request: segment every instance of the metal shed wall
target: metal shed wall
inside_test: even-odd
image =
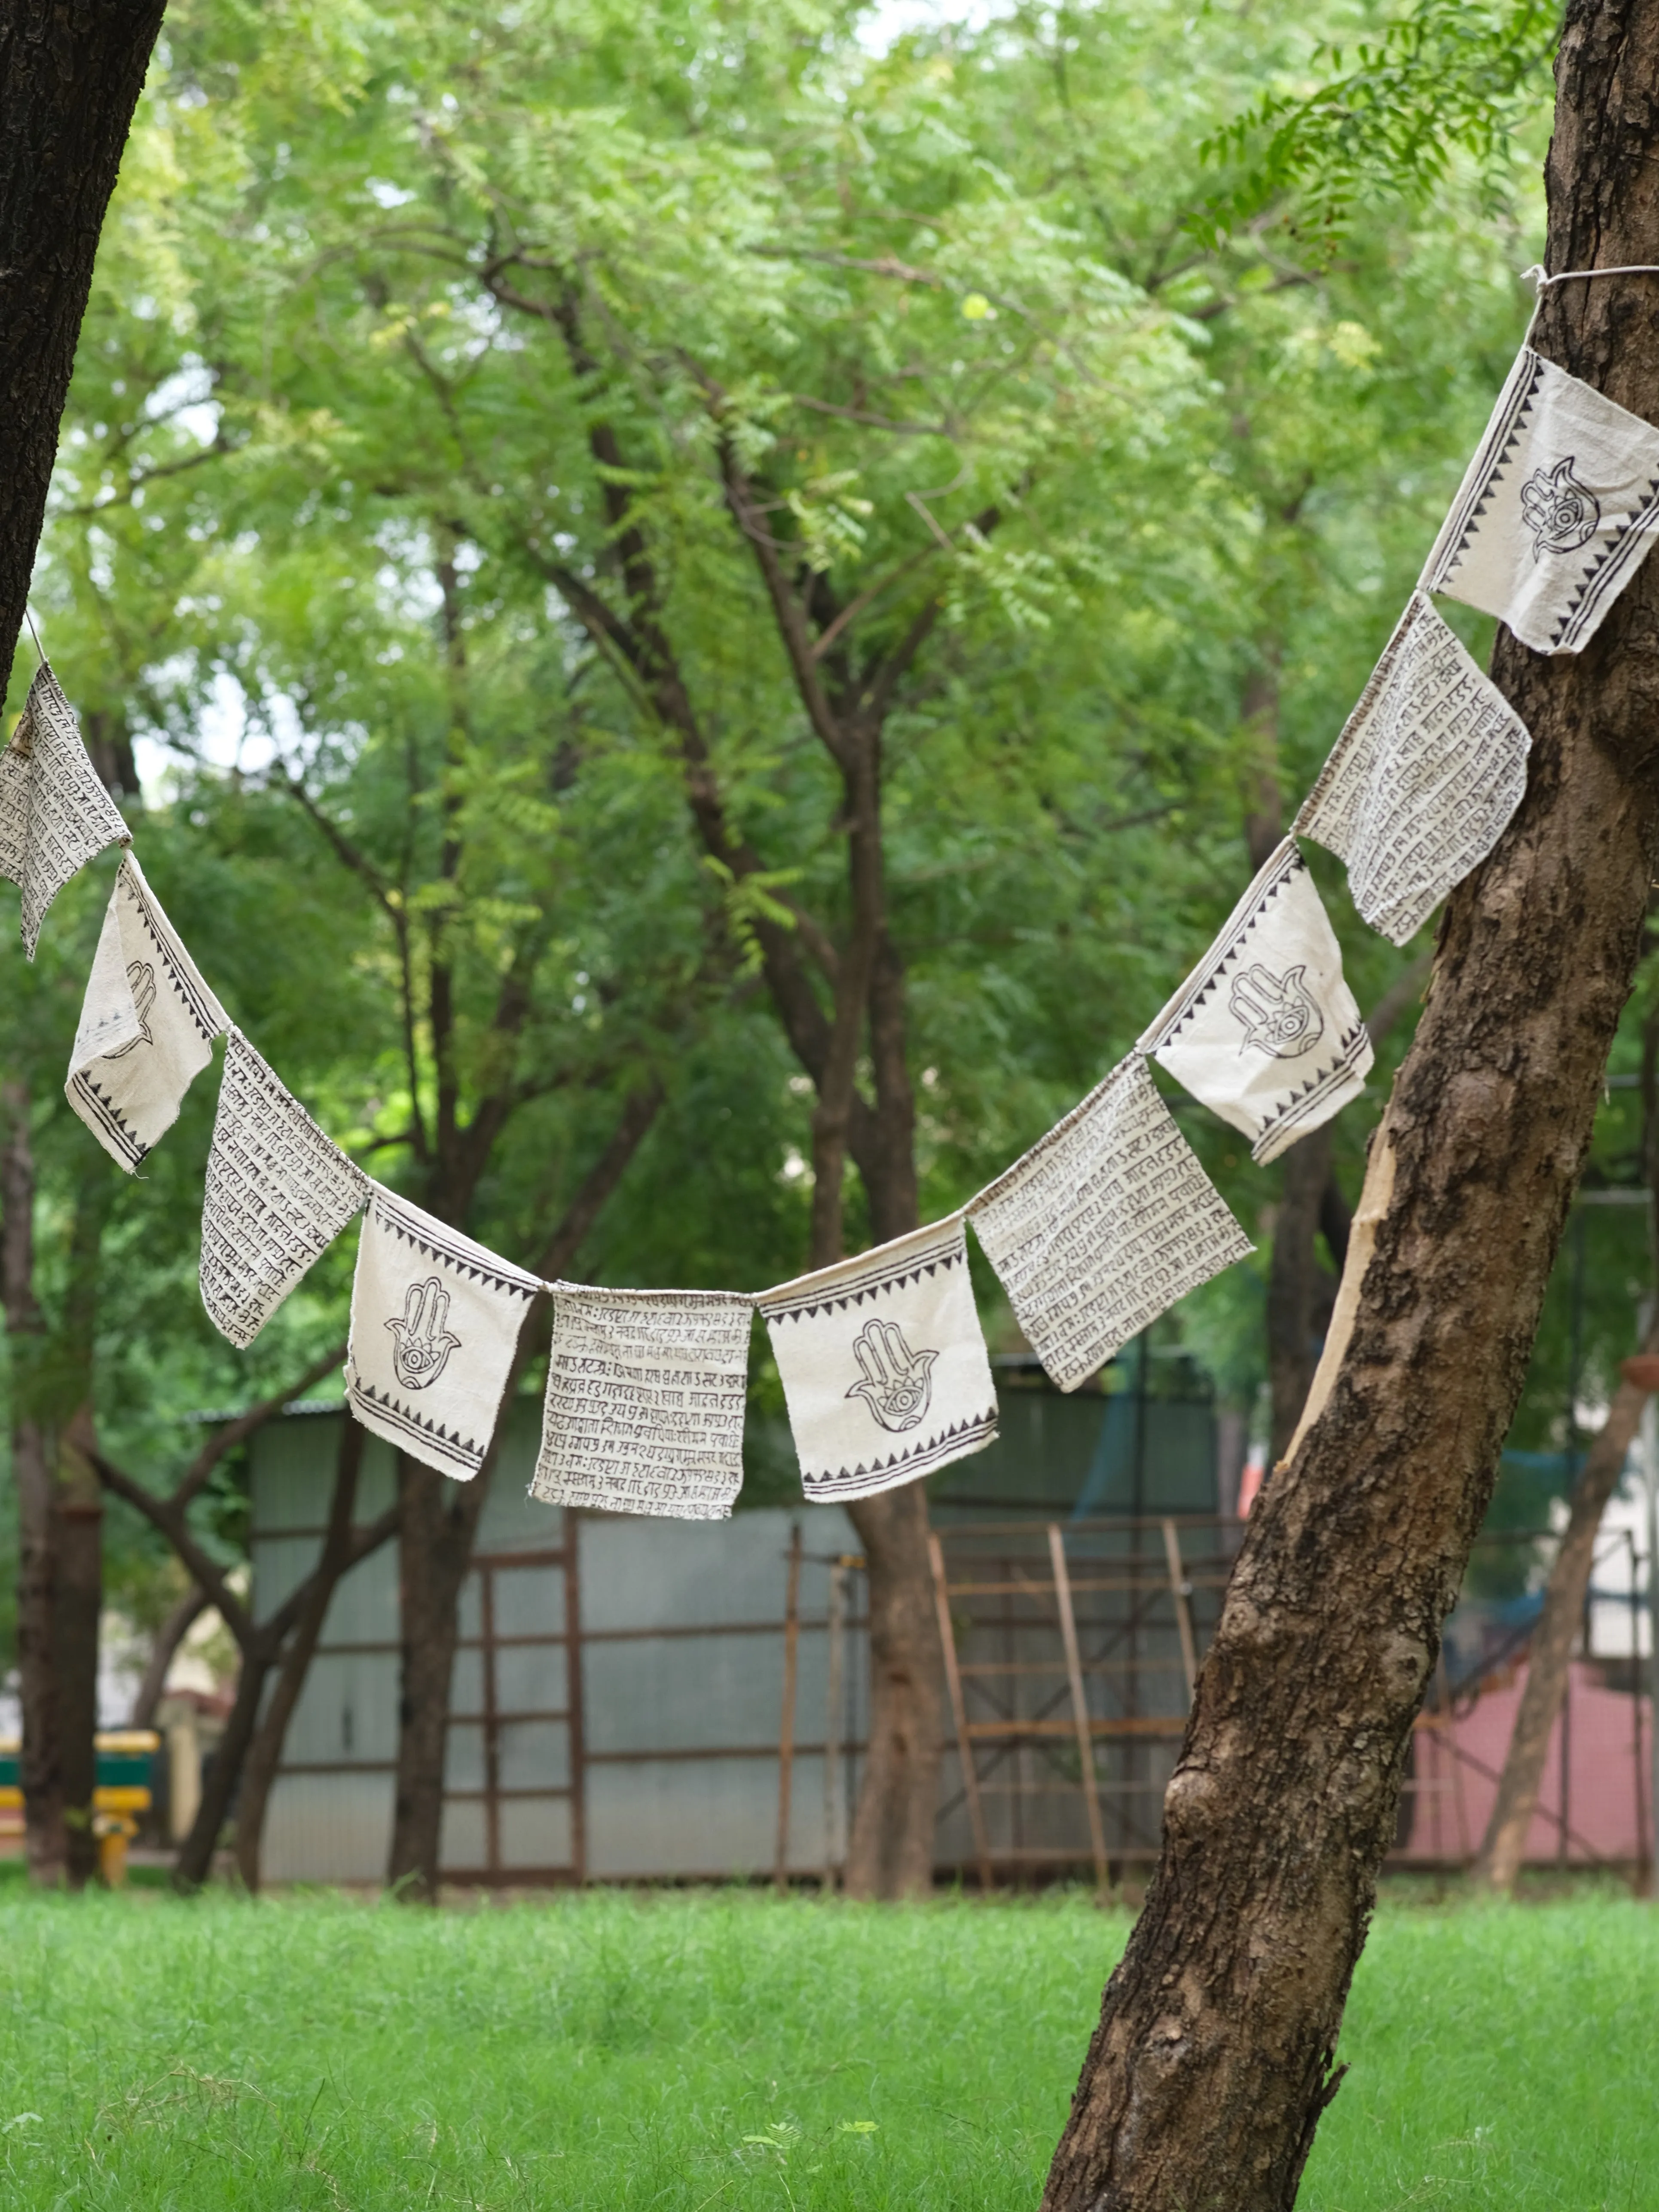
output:
[[[793,1526],[803,1530],[788,1865],[802,1874],[823,1869],[830,1844],[823,1749],[829,1731],[827,1606],[831,1559],[857,1548],[850,1524],[838,1509],[753,1511],[719,1524],[562,1514],[525,1496],[538,1433],[538,1408],[522,1403],[514,1409],[480,1528],[476,1565],[465,1589],[453,1690],[441,1858],[449,1874],[526,1881],[743,1875],[773,1868],[777,1816],[787,1555]],[[337,1590],[288,1741],[268,1814],[264,1863],[270,1880],[371,1882],[383,1877],[390,1838],[398,1687],[398,1565],[395,1543],[361,1564]],[[258,1437],[252,1461],[253,1601],[263,1616],[306,1571],[319,1550],[342,1416],[316,1415],[275,1423]],[[847,1636],[839,1741],[860,1742],[866,1693],[862,1638]],[[391,1500],[394,1475],[390,1448],[370,1438],[364,1453],[358,1517],[368,1521]],[[843,1802],[857,1786],[848,1748]]]

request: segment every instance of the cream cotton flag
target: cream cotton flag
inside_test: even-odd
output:
[[[1517,637],[1541,653],[1565,653],[1582,650],[1644,556],[1659,525],[1659,431],[1528,347],[1522,347],[1423,573],[1421,589],[1446,592],[1504,621]]]
[[[1293,827],[1346,860],[1353,901],[1368,923],[1400,945],[1413,935],[1447,893],[1489,854],[1524,794],[1530,738],[1526,726],[1420,591],[1414,594]]]
[[[200,1266],[201,1294],[210,1318],[231,1343],[246,1347],[322,1252],[368,1199],[370,1179],[333,1145],[240,1032],[228,1029],[216,1119],[206,1172]]]
[[[380,1186],[373,1183],[361,1234],[352,1303],[346,1373],[348,1404],[360,1424],[411,1456],[459,1480],[477,1475],[495,1427],[522,1324],[541,1281]]]
[[[998,1407],[969,1274],[963,1215],[958,1214],[763,1294],[756,1302],[766,1320],[783,1388],[807,1498],[834,1503],[903,1485],[988,1445],[998,1435]]]
[[[1098,1370],[1116,1350],[1177,1299],[1253,1249],[1177,1127],[1138,1054],[1121,1065],[1032,1149],[969,1203],[968,1216],[1005,1289],[1026,1339],[1060,1389],[1073,1391]]]
[[[1369,1036],[1342,974],[1339,947],[1315,885],[1291,839],[1285,840],[1263,867],[1187,982],[1139,1041],[1139,1049],[1152,1055],[1190,1091],[1251,1140],[1253,1157],[1264,1164],[1332,1116],[1361,1090],[1373,1058]]]
[[[21,888],[21,934],[28,960],[33,960],[43,917],[58,893],[88,860],[112,843],[130,844],[130,834],[81,742],[73,714],[47,663],[41,662],[10,743],[0,756],[0,873]]]
[[[544,1432],[529,1494],[544,1502],[565,1506],[692,1519],[726,1518],[741,1486],[748,1351],[755,1302],[735,1292],[595,1289],[562,1282],[553,1285],[555,1317],[545,1397]]]
[[[108,905],[87,988],[64,1091],[71,1107],[117,1163],[131,1173],[176,1119],[185,1091],[211,1058],[212,1041],[228,1026],[223,1009],[203,980],[129,851],[124,855]]]

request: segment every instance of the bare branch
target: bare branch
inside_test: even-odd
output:
[[[230,1452],[301,1395],[307,1388],[343,1362],[347,1346],[337,1343],[307,1368],[292,1384],[224,1425],[204,1443],[166,1502],[171,1510],[181,1515],[205,1485],[216,1466]]]
[[[94,1449],[87,1455],[103,1486],[130,1504],[164,1535],[199,1586],[206,1591],[240,1648],[246,1650],[255,1632],[248,1611],[229,1586],[222,1570],[195,1536],[182,1514]]]

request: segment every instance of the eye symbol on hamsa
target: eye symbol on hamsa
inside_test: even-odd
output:
[[[1299,1057],[1316,1045],[1324,1033],[1324,1019],[1317,1003],[1304,984],[1305,963],[1296,964],[1279,976],[1258,962],[1243,969],[1234,981],[1229,1000],[1230,1011],[1245,1029],[1241,1049],[1250,1045],[1278,1059]]]
[[[422,1389],[434,1382],[442,1372],[450,1354],[462,1341],[448,1330],[449,1294],[436,1276],[408,1285],[404,1314],[384,1323],[395,1336],[394,1365],[399,1382],[409,1389]]]
[[[1575,456],[1569,455],[1548,471],[1540,467],[1522,485],[1520,497],[1523,519],[1533,533],[1534,561],[1545,553],[1561,554],[1575,550],[1589,542],[1601,523],[1601,507],[1595,495],[1574,477]]]
[[[875,1419],[886,1430],[900,1433],[915,1428],[925,1416],[931,1399],[931,1370],[939,1354],[932,1350],[912,1352],[897,1324],[872,1318],[851,1346],[862,1375],[844,1394],[848,1398],[861,1397]]]

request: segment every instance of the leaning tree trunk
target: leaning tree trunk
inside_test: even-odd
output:
[[[361,1425],[348,1415],[343,1421],[329,1515],[320,1553],[304,1603],[282,1655],[274,1686],[250,1741],[242,1770],[237,1807],[235,1856],[239,1878],[251,1894],[261,1887],[263,1838],[268,1806],[289,1724],[297,1707],[333,1596],[349,1565],[352,1547],[353,1522],[365,1436]]]
[[[10,0],[0,12],[0,672],[9,671],[22,621],[81,323],[88,299],[100,233],[164,9],[164,0],[100,0],[97,6],[71,6],[69,0]]]
[[[1511,1892],[1518,1878],[1536,1805],[1550,1738],[1564,1702],[1572,1648],[1589,1591],[1596,1535],[1638,1431],[1648,1397],[1659,1381],[1659,1328],[1650,1331],[1643,1355],[1625,1363],[1625,1374],[1604,1424],[1590,1446],[1573,1492],[1567,1522],[1547,1584],[1543,1607],[1528,1648],[1527,1676],[1492,1813],[1475,1868],[1476,1879],[1497,1891]]]
[[[1501,634],[1493,672],[1534,734],[1528,797],[1496,851],[1449,902],[1427,1004],[1372,1150],[1333,1326],[1299,1437],[1252,1516],[1164,1804],[1164,1850],[1142,1914],[1111,1982],[1043,2197],[1055,2212],[1281,2212],[1293,2203],[1319,2118],[1334,2091],[1333,2054],[1394,1821],[1404,1755],[1523,1379],[1547,1279],[1588,1143],[1602,1071],[1632,975],[1659,848],[1659,562],[1649,560],[1583,655],[1546,660]],[[1571,0],[1558,59],[1557,125],[1547,168],[1551,268],[1659,261],[1659,0]],[[1659,279],[1626,276],[1552,291],[1539,327],[1540,348],[1640,415],[1659,417]]]

